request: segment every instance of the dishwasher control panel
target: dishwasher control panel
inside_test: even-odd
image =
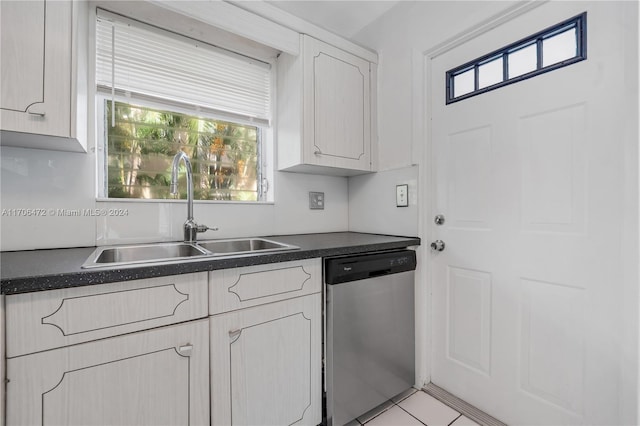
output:
[[[370,278],[403,272],[416,270],[416,255],[414,250],[400,250],[398,251],[382,252],[350,256],[330,258],[325,258],[325,282],[330,285]]]

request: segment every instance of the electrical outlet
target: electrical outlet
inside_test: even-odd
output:
[[[408,198],[408,184],[403,184],[401,185],[397,185],[396,188],[396,206],[399,207],[408,207],[409,203]]]
[[[311,209],[322,210],[324,209],[325,201],[324,192],[309,192],[309,208]]]

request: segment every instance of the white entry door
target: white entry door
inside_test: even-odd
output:
[[[432,185],[431,239],[445,241],[444,252],[431,252],[432,313],[433,317],[431,381],[510,425],[620,424],[624,421],[623,394],[637,379],[632,369],[624,370],[638,360],[624,360],[625,327],[623,313],[625,289],[622,274],[622,240],[625,137],[622,110],[625,105],[624,75],[625,59],[625,14],[638,13],[632,2],[548,2],[438,56],[431,60],[432,144],[431,161]],[[445,72],[587,11],[587,60],[445,106]],[[436,214],[445,215],[444,225],[432,224]]]

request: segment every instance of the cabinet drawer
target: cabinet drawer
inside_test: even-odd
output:
[[[7,296],[6,301],[6,344],[7,358],[89,341],[180,322],[207,316],[207,272],[139,280]]]
[[[215,314],[277,301],[320,292],[322,287],[321,280],[321,259],[314,259],[221,270],[210,272],[209,309],[210,314]]]

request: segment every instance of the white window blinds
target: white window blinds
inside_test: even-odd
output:
[[[271,87],[270,64],[241,55],[104,11],[98,10],[96,35],[96,78],[98,90],[143,100],[159,101],[164,104],[174,104],[181,108],[257,124],[268,125],[271,115]]]

